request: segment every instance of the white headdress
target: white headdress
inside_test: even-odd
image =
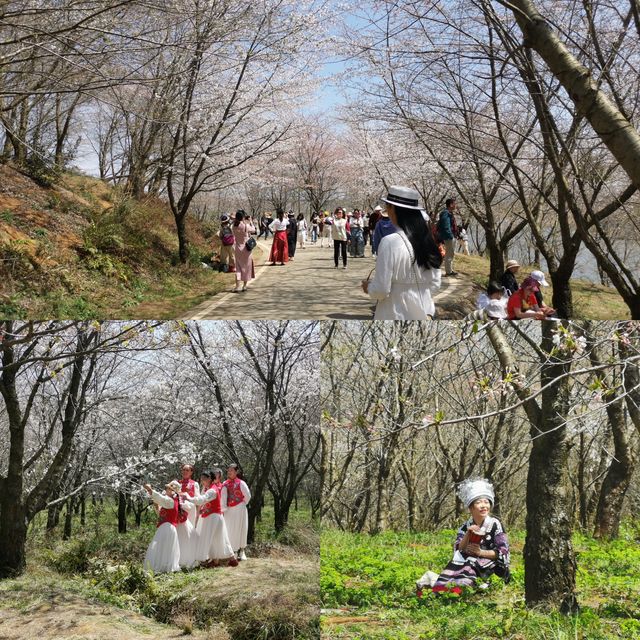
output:
[[[180,493],[182,489],[182,487],[181,483],[176,480],[174,480],[167,484],[175,493]]]
[[[495,497],[493,485],[487,480],[483,478],[469,478],[462,482],[458,487],[458,495],[460,499],[467,508],[476,500],[482,498],[487,498],[493,507],[495,501]]]

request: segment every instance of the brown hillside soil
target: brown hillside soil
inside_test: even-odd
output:
[[[42,187],[11,165],[0,165],[0,317],[57,318],[141,317],[135,310],[140,304],[162,300],[166,303],[158,317],[172,317],[225,287],[231,280],[201,266],[201,259],[211,254],[213,249],[212,232],[194,220],[188,220],[187,231],[192,254],[188,265],[176,265],[177,241],[173,217],[164,202],[151,198],[141,202],[133,201],[117,190],[93,177],[66,174],[53,187]]]

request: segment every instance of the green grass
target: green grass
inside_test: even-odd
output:
[[[256,541],[246,550],[250,560],[236,568],[202,569],[152,576],[142,571],[142,562],[147,546],[155,532],[155,515],[150,512],[144,512],[140,527],[135,527],[130,519],[127,533],[118,535],[115,504],[110,500],[93,508],[89,507],[85,525],[81,527],[78,517],[74,516],[72,538],[67,541],[61,540],[61,526],[49,535],[44,531],[45,513],[40,513],[30,531],[27,574],[15,580],[0,582],[0,602],[2,606],[26,610],[35,605],[44,593],[59,592],[83,596],[92,601],[138,612],[156,621],[182,628],[202,630],[221,624],[231,638],[242,640],[261,638],[310,640],[319,637],[319,529],[306,508],[291,512],[289,526],[277,535],[273,530],[273,509],[267,504],[257,528]]]
[[[474,640],[510,639],[517,640],[579,640],[640,639],[640,551],[637,532],[627,527],[619,540],[606,543],[576,534],[574,542],[578,557],[577,589],[582,608],[579,616],[569,617],[526,608],[524,601],[524,573],[522,561],[523,532],[510,532],[513,581],[507,586],[493,576],[488,591],[464,595],[461,599],[449,600],[429,593],[420,600],[415,596],[415,582],[428,569],[439,572],[450,559],[455,532],[451,530],[425,534],[390,533],[374,536],[323,530],[321,540],[321,594],[323,607],[327,610],[322,625],[324,638],[368,638]]]
[[[597,320],[617,320],[630,318],[630,310],[614,287],[608,287],[575,278],[571,283],[574,305],[574,315],[576,319],[585,318]],[[489,259],[477,255],[467,256],[456,254],[456,270],[468,278],[482,290],[488,285]],[[522,265],[518,277],[520,282],[526,274],[539,267]],[[553,287],[549,286],[543,290],[545,303],[551,305]],[[551,286],[550,279],[547,279]]]

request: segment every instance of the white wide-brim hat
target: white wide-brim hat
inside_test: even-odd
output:
[[[545,287],[548,287],[549,285],[545,278],[545,276],[543,272],[539,270],[536,270],[531,272],[530,277],[531,277],[538,281],[539,284]]]
[[[397,186],[390,186],[386,197],[380,199],[384,202],[402,207],[408,209],[413,209],[419,211],[423,208],[419,204],[420,194],[415,190],[407,187]]]

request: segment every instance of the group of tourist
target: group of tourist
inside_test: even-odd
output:
[[[522,266],[515,260],[511,259],[507,261],[500,283],[491,280],[485,293],[480,294],[477,304],[477,308],[484,311],[489,319],[507,319],[511,320],[524,319],[535,319],[540,320],[556,318],[556,311],[544,303],[541,287],[549,287],[543,272],[539,270],[534,270],[518,285],[517,274]]]
[[[230,464],[224,481],[222,469],[202,470],[199,483],[193,479],[193,466],[185,463],[181,468],[181,480],[173,480],[166,485],[163,492],[156,491],[148,484],[142,485],[155,505],[158,515],[156,532],[147,550],[144,562],[145,569],[157,573],[173,572],[198,566],[217,567],[224,561],[229,566],[237,566],[239,560],[246,560],[245,550],[247,543],[248,521],[247,505],[252,497],[247,484],[243,481],[237,464]]]

